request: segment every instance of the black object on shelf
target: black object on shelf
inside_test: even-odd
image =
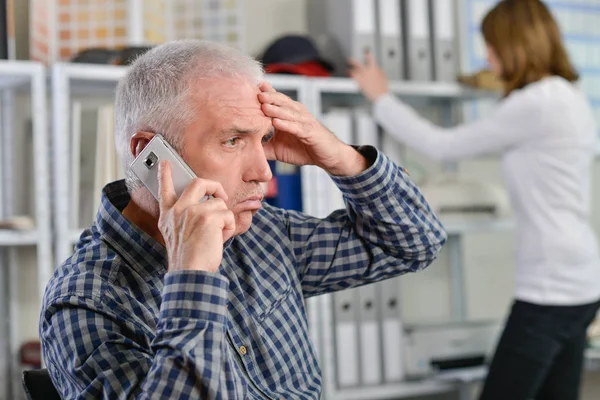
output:
[[[8,15],[7,0],[0,0],[0,59],[7,60],[9,55],[8,47]]]
[[[130,65],[139,56],[152,48],[149,46],[130,46],[120,49],[96,48],[89,48],[80,51],[71,58],[71,62],[78,63],[103,64],[114,65]]]

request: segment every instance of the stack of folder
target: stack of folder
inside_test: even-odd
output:
[[[365,52],[370,52],[376,56],[379,63],[391,80],[436,81],[455,81],[458,69],[458,47],[456,41],[456,26],[457,0],[308,0],[308,9],[307,14],[309,21],[317,21],[310,24],[311,34],[317,38],[333,38],[342,49],[343,59],[333,61],[337,68],[337,75],[346,75],[346,58],[363,61]]]

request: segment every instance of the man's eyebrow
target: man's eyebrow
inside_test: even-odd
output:
[[[247,129],[236,127],[231,127],[233,128],[228,128],[224,129],[219,132],[219,135],[224,136],[233,134],[238,135],[247,135],[256,134],[260,133],[260,131],[256,129]],[[267,135],[271,135],[274,133],[274,129],[275,128],[271,127],[263,134]]]
[[[258,130],[252,129],[247,129],[236,127],[231,127],[233,128],[228,128],[224,129],[219,132],[221,135],[234,134],[245,135],[258,133]]]

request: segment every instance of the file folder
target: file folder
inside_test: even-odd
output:
[[[378,0],[378,21],[377,19],[378,34],[379,62],[387,76],[391,80],[400,80],[404,79],[404,65],[402,45],[402,28],[400,0]]]
[[[455,27],[454,0],[428,0],[431,11],[432,39],[434,66],[434,78],[438,81],[452,82],[456,80],[457,72],[457,51],[455,41]]]
[[[403,380],[405,376],[405,370],[403,362],[403,338],[404,336],[401,315],[399,284],[398,278],[393,278],[380,282],[381,335],[384,382],[397,382]]]
[[[333,108],[323,115],[323,124],[339,138],[343,142],[349,144],[353,144],[353,136],[352,109],[346,108]]]
[[[316,191],[316,187],[315,183],[316,181],[317,167],[312,165],[306,165],[301,167],[302,196],[303,212],[312,215],[317,215],[317,206],[318,197]]]
[[[403,0],[403,4],[402,12],[404,32],[404,45],[406,53],[405,65],[406,65],[408,79],[415,81],[431,81],[433,77],[433,71],[430,28],[429,5],[429,0]]]
[[[379,148],[379,129],[376,123],[370,114],[366,109],[358,108],[354,110],[355,142],[356,145],[370,145]]]
[[[330,130],[343,142],[349,144],[353,144],[353,125],[352,110],[347,108],[334,108],[324,115],[323,120],[324,125]],[[331,178],[323,170],[324,182],[328,187],[328,192],[327,196],[320,199],[321,203],[328,203],[326,215],[336,210],[345,208],[345,204],[343,196],[341,192]]]
[[[72,120],[71,124],[72,128],[71,149],[71,202],[70,206],[71,210],[71,219],[70,228],[80,228],[79,214],[80,208],[80,173],[81,141],[81,124],[82,104],[78,100],[72,103]]]
[[[337,375],[337,383],[340,388],[356,386],[360,383],[359,374],[358,341],[357,316],[357,302],[356,289],[338,291],[333,294],[334,319],[335,333],[335,355]]]
[[[359,288],[359,331],[361,378],[361,383],[365,385],[375,385],[381,383],[382,378],[381,369],[381,359],[380,330],[377,294],[377,284],[369,284]]]
[[[338,51],[323,55],[335,64],[336,75],[346,76],[347,67],[347,59],[352,58],[361,62],[365,60],[364,56],[367,51],[376,56],[377,54],[376,5],[375,0],[307,0],[307,18],[311,36],[317,38],[319,43],[332,37],[338,46],[327,46],[333,49],[337,47],[343,53],[341,57],[336,56]]]

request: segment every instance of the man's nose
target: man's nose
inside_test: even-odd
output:
[[[249,182],[253,181],[258,182],[269,182],[272,178],[272,173],[262,145],[252,149],[249,155],[248,160],[243,176],[244,181]]]

